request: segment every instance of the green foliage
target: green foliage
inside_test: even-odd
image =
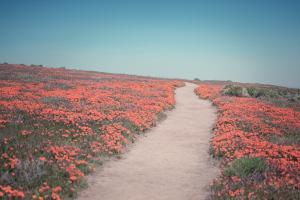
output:
[[[247,91],[251,97],[257,98],[261,98],[266,100],[273,101],[276,99],[284,99],[293,102],[300,102],[300,89],[287,88],[281,87],[272,86],[264,87],[259,86],[255,87],[249,87],[248,86]]]
[[[257,97],[258,93],[258,90],[254,87],[249,87],[248,89],[247,87],[248,94],[252,97]]]
[[[248,96],[248,93],[246,89],[240,86],[236,85],[227,85],[223,88],[222,93],[224,95],[232,96],[243,97]]]
[[[265,86],[257,85],[255,86],[247,87],[247,93],[248,91],[250,97],[257,98],[261,100],[269,102],[276,105],[276,106],[283,107],[290,107],[296,110],[300,110],[300,89],[290,88],[281,87],[275,86]]]
[[[250,157],[244,157],[233,161],[233,162],[225,171],[225,175],[228,176],[238,176],[242,178],[246,178],[254,174],[258,173],[262,173],[267,169],[267,165],[265,161],[264,160],[260,158]]]
[[[34,67],[43,67],[43,65],[38,65],[32,64],[29,66]]]
[[[275,98],[279,97],[278,91],[274,90],[276,89],[268,88],[260,88],[251,87],[247,88],[247,90],[250,96],[253,97],[258,98],[258,97]]]

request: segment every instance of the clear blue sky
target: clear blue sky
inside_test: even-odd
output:
[[[218,1],[214,0],[200,1],[153,0],[143,1],[109,0],[105,1],[47,0],[0,0],[0,62],[32,64],[41,64],[49,66],[64,66],[68,67],[109,72],[136,74],[166,77],[230,80],[246,82],[258,82],[300,87],[300,1],[282,0],[230,0]]]

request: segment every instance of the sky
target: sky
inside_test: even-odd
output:
[[[61,67],[117,73],[156,76],[160,77],[211,80],[230,80],[234,81],[267,83],[293,87],[300,87],[300,1],[294,0],[209,0],[205,1],[173,0],[97,0],[48,0],[18,0],[0,0],[0,62],[5,62],[19,64],[40,64],[52,67]]]

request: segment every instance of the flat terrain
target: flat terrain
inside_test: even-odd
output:
[[[120,199],[124,200],[128,199],[132,200],[149,199],[153,200],[160,199],[180,200],[203,199],[208,195],[207,189],[210,182],[218,173],[217,169],[213,164],[208,152],[209,148],[209,142],[211,135],[211,129],[216,118],[215,110],[209,101],[199,99],[193,91],[197,85],[186,83],[186,86],[176,90],[176,108],[167,113],[167,118],[141,138],[133,145],[129,152],[125,153],[121,159],[109,161],[95,173],[91,175],[88,179],[90,186],[80,194],[79,199],[87,199],[116,200]]]

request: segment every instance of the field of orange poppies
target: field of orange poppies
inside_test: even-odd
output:
[[[101,162],[102,158],[116,154],[121,153],[128,142],[134,140],[138,134],[153,126],[162,115],[164,111],[173,107],[175,102],[174,95],[175,88],[181,86],[183,82],[177,81],[125,75],[117,75],[85,71],[69,70],[62,68],[48,68],[39,66],[11,65],[1,64],[0,69],[0,194],[1,199],[21,198],[30,199],[59,199],[63,197],[74,197],[78,188],[81,184],[82,177],[93,170],[95,164]]]
[[[58,199],[76,196],[77,191],[84,186],[83,177],[94,170],[95,165],[102,163],[106,158],[123,152],[127,144],[134,141],[138,135],[153,126],[164,115],[163,111],[174,108],[174,89],[184,85],[182,81],[135,76],[103,73],[36,66],[15,65],[1,64],[0,70],[0,199]],[[221,174],[211,185],[211,199],[296,199],[300,197],[300,90],[271,86],[235,83],[231,85],[225,82],[201,82],[194,92],[201,98],[209,99],[218,109],[218,117],[214,127],[210,153],[220,162]]]
[[[299,89],[282,88],[273,86],[246,85],[226,86],[222,84],[213,84],[201,83],[195,91],[200,97],[211,100],[218,109],[218,118],[215,125],[213,133],[214,135],[211,142],[211,152],[215,158],[220,159],[221,174],[212,185],[212,199],[300,199],[300,105],[300,93]]]

